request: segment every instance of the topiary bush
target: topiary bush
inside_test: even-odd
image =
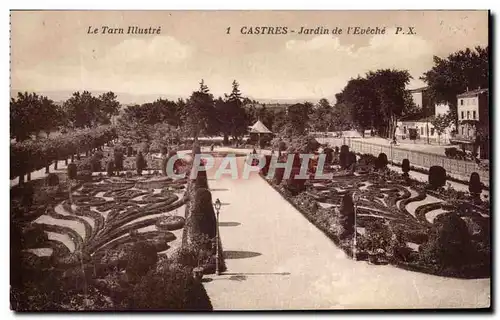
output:
[[[136,167],[137,173],[138,175],[142,175],[142,171],[147,167],[147,164],[141,151],[139,151],[137,156],[136,157]]]
[[[354,231],[354,223],[355,219],[354,204],[351,194],[345,194],[342,199],[340,208],[339,213],[339,221],[342,228],[343,229],[340,235],[340,239],[344,239],[353,235]]]
[[[292,196],[295,196],[302,192],[306,190],[305,183],[306,179],[298,179],[294,177],[300,173],[300,167],[293,167],[290,176],[286,181],[284,188],[290,192]]]
[[[67,168],[67,172],[68,178],[69,179],[73,180],[77,178],[77,167],[75,163],[70,163]]]
[[[339,159],[340,165],[342,169],[346,169],[348,167],[349,163],[349,147],[346,145],[342,145],[340,149],[340,154]]]
[[[388,164],[388,159],[386,154],[384,153],[380,153],[377,159],[376,166],[376,167],[378,170],[382,170],[386,168]]]
[[[404,158],[402,162],[402,166],[403,176],[405,177],[409,177],[409,172],[411,169],[409,159]]]
[[[356,166],[357,160],[356,154],[353,152],[349,152],[348,161],[348,168],[349,168],[353,171],[354,171]]]
[[[114,161],[108,161],[106,165],[106,168],[107,174],[109,177],[114,176]]]
[[[120,150],[115,150],[113,155],[114,159],[114,167],[116,171],[123,171],[124,169],[123,165],[124,159],[124,155],[122,151]],[[132,147],[127,147],[130,148]]]
[[[101,164],[101,159],[99,154],[97,153],[96,153],[92,156],[91,161],[91,171],[94,172],[98,172],[102,171]]]
[[[435,190],[441,187],[443,187],[446,183],[446,171],[443,167],[439,166],[431,166],[429,169],[429,173],[428,178],[429,186],[430,188]]]
[[[323,152],[325,155],[325,165],[330,165],[332,163],[333,159],[333,154],[334,150],[331,148],[328,147],[324,149]]]
[[[420,251],[421,259],[427,264],[435,265],[437,268],[448,267],[459,267],[468,263],[471,253],[471,241],[470,236],[466,222],[453,212],[448,212],[438,216],[434,221],[429,238],[429,241],[421,246]]]
[[[57,174],[53,173],[49,173],[47,177],[46,178],[46,185],[49,186],[58,186],[59,184],[59,178]]]
[[[482,183],[481,183],[479,174],[477,172],[473,172],[470,177],[469,184],[469,191],[473,198],[477,200],[478,198],[480,201],[480,197],[482,190]]]

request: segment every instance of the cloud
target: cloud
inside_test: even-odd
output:
[[[266,87],[260,86],[256,95],[270,97],[274,95],[281,97],[292,94],[299,96],[309,97],[314,96],[319,97],[324,96],[331,98],[342,89],[350,78],[362,75],[369,71],[384,68],[407,69],[417,82],[422,73],[432,66],[432,60],[434,49],[430,43],[418,35],[396,35],[393,29],[387,29],[385,35],[375,35],[370,38],[365,46],[355,47],[351,44],[343,45],[339,38],[328,35],[321,35],[305,40],[290,40],[286,42],[280,51],[270,54],[258,54],[248,57],[247,64],[248,73],[256,83],[258,79],[266,79],[268,84],[273,84]]]
[[[152,38],[137,39],[139,38],[126,39],[109,50],[104,58],[104,62],[112,62],[115,64],[120,64],[139,63],[153,65],[173,64],[181,62],[189,58],[193,52],[192,48],[180,42],[174,38],[169,36],[156,36]]]

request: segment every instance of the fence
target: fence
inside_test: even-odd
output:
[[[344,140],[350,149],[356,152],[371,154],[377,156],[381,153],[385,153],[390,161],[401,163],[403,159],[407,158],[412,166],[413,165],[428,168],[435,165],[441,166],[450,174],[459,175],[468,180],[472,172],[477,172],[484,183],[490,180],[489,171],[480,167],[475,163],[456,159],[452,159],[442,155],[413,150],[403,149],[403,148],[384,145],[380,145],[348,138]]]

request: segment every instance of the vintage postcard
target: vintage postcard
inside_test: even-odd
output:
[[[10,159],[10,301],[12,311],[248,310],[487,309],[491,307],[490,158],[490,85],[489,11],[46,11],[12,10],[11,14]]]

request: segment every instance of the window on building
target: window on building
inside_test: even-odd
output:
[[[461,106],[462,105],[464,105],[464,100],[462,98],[460,101]]]
[[[462,111],[461,114],[461,119],[464,119],[464,111]]]
[[[461,134],[464,135],[464,127],[462,127],[461,130]]]
[[[470,136],[470,128],[471,127],[467,126],[467,136]]]
[[[421,127],[421,135],[424,135],[424,129],[425,128]]]
[[[473,118],[475,121],[476,117],[476,111],[473,111]]]
[[[434,136],[435,128],[431,128],[431,136]]]
[[[471,118],[470,117],[470,111],[467,111],[467,119]]]

